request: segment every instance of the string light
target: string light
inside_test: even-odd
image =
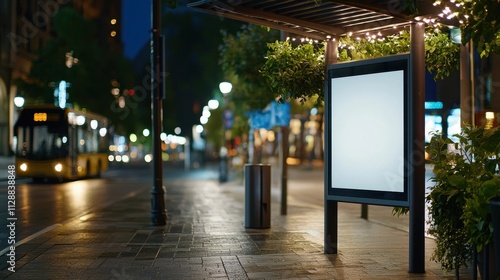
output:
[[[443,26],[439,19],[445,19],[450,20],[454,18],[458,18],[457,22],[461,24],[470,16],[464,14],[462,19],[458,10],[464,6],[464,0],[451,0],[445,1],[437,0],[433,2],[433,6],[444,6],[441,12],[436,17],[420,16],[414,18],[415,22],[420,26],[425,25],[433,27],[435,32],[439,32],[441,27]],[[382,32],[385,31],[374,31],[377,33],[369,32],[365,32],[361,34],[357,33],[349,32],[344,36],[350,37],[359,42],[363,40],[370,43],[383,42],[386,40]],[[287,40],[298,41],[298,40],[302,43],[319,44],[321,40],[306,38],[308,37],[300,38],[292,38],[288,37]],[[393,30],[401,29],[396,36],[401,36],[404,32],[404,31],[409,29],[408,23],[392,25]],[[346,44],[339,42],[339,48],[353,50],[354,46],[347,46]],[[331,41],[337,41],[332,35],[325,35],[326,39],[322,42]],[[448,28],[454,28],[453,26]]]
[[[463,8],[464,4],[465,6],[464,0],[449,0],[449,2],[447,6],[444,2],[445,1],[436,0],[438,1],[434,1],[433,5],[435,6],[439,6],[444,5],[444,7],[441,12],[441,13],[438,14],[439,18],[450,20],[454,18],[458,19],[460,24],[464,24],[464,20],[460,18],[460,14],[458,10]],[[467,19],[469,15],[463,15],[464,18]],[[453,7],[456,10],[452,10]]]
[[[450,19],[457,18],[461,25],[469,16],[464,14],[463,19],[460,19],[460,14],[457,10],[464,6],[463,0],[455,0],[443,1],[437,0],[432,4],[435,6],[444,6],[441,13],[435,17],[425,17],[421,16],[413,18],[419,26],[425,25],[433,27],[435,32],[439,32],[442,25],[439,18],[446,19]],[[381,31],[376,31],[376,33],[365,32],[362,36],[353,37],[354,32],[348,32],[345,37],[350,37],[359,42],[363,40],[370,43],[383,42],[386,40]],[[290,40],[295,41],[299,40],[303,43],[307,42],[311,44],[318,44],[322,40],[315,40],[308,38],[293,38]],[[409,24],[399,25],[392,25],[392,29],[403,29],[403,31],[400,30],[397,35],[398,36],[402,35],[409,27]],[[354,46],[349,46],[343,43],[339,42],[339,48],[353,50]],[[336,38],[332,38],[332,35],[326,35],[325,41],[336,41]]]

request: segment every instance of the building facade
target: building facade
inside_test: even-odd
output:
[[[14,98],[21,94],[14,82],[19,79],[27,79],[33,61],[36,57],[35,53],[45,45],[55,34],[52,28],[52,19],[62,7],[72,6],[82,13],[85,19],[94,21],[97,26],[99,41],[101,45],[114,51],[122,53],[121,28],[121,0],[109,0],[105,1],[95,0],[11,0],[7,1],[0,1],[0,156],[10,155],[13,135],[12,129],[19,109],[14,106]]]

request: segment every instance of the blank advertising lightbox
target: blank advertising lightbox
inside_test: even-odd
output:
[[[410,63],[409,54],[404,54],[374,59],[334,64],[328,68],[329,83],[325,98],[325,131],[325,177],[328,199],[339,201],[398,206],[408,206],[408,188],[411,171],[410,161],[411,107],[409,103],[410,81]]]

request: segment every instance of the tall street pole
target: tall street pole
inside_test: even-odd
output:
[[[151,201],[151,221],[154,226],[166,225],[167,216],[165,204],[165,191],[163,187],[162,153],[160,136],[162,129],[162,94],[161,90],[163,81],[161,80],[160,65],[161,52],[160,47],[160,27],[161,9],[160,0],[152,0],[152,29],[151,52],[151,65],[152,69],[151,80],[152,120],[153,161],[154,167],[154,184],[151,192],[152,196]]]
[[[290,129],[288,124],[287,126],[281,126],[281,147],[279,155],[280,162],[281,192],[281,207],[280,211],[281,215],[287,215],[287,209],[288,201],[287,203],[288,185],[288,173],[287,162],[289,147],[289,133]],[[284,31],[281,31],[280,38],[281,41],[285,41],[288,36],[288,33]]]

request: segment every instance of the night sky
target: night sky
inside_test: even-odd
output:
[[[133,59],[142,46],[151,38],[150,32],[151,26],[151,7],[152,1],[138,0],[122,0],[122,39],[124,46],[124,54],[128,59]]]

